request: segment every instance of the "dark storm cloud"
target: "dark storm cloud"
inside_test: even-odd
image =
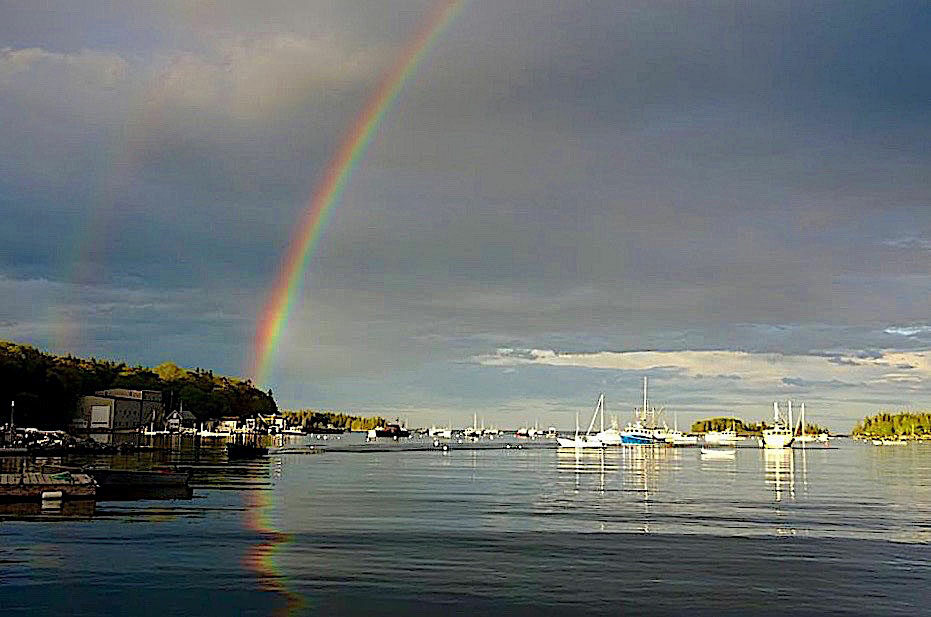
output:
[[[432,371],[500,347],[576,350],[737,350],[821,355],[854,365],[866,350],[925,350],[930,281],[926,244],[931,230],[927,104],[931,100],[930,11],[922,2],[879,6],[839,2],[721,5],[640,2],[473,2],[467,3],[389,112],[364,162],[357,168],[310,265],[303,301],[292,317],[275,390],[300,399],[302,374],[323,374],[312,393],[333,405],[345,404],[340,375],[357,371],[370,376],[368,400],[390,396],[395,380],[409,384],[411,396],[430,401],[430,390],[460,406],[479,395],[482,367]],[[16,146],[0,151],[0,241],[7,248],[0,273],[38,295],[30,280],[66,284],[78,273],[105,295],[140,287],[157,294],[198,293],[214,299],[237,324],[207,322],[193,331],[173,304],[153,304],[144,320],[161,333],[184,332],[208,345],[237,335],[240,347],[223,358],[249,356],[249,329],[321,170],[379,79],[432,2],[291,2],[86,4],[45,13],[21,4],[0,9],[0,140]],[[93,348],[127,355],[137,344],[117,332]],[[53,327],[35,323],[27,332],[41,342]],[[83,292],[62,293],[61,303],[90,302]],[[78,310],[89,331],[103,318]],[[530,390],[545,379],[536,373],[519,386]],[[724,373],[706,382],[728,382]]]

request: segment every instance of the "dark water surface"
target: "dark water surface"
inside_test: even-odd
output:
[[[504,448],[501,439],[479,450],[425,451],[332,451],[311,456],[298,440],[283,453],[258,461],[228,464],[221,449],[161,455],[195,467],[194,499],[97,503],[93,508],[53,514],[0,509],[0,615],[305,615],[486,614],[490,615],[723,614],[928,614],[931,609],[931,445],[875,447],[845,440],[781,453],[740,447],[734,460],[703,460],[697,449],[648,449],[632,447],[577,456],[548,447]]]

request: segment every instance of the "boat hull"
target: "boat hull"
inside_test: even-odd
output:
[[[705,459],[732,459],[736,457],[736,449],[732,448],[725,449],[725,448],[703,448],[701,450],[701,456]]]
[[[657,442],[651,437],[643,435],[623,434],[622,437],[622,443],[626,445],[652,445]]]
[[[794,438],[790,431],[768,431],[764,430],[762,436],[763,447],[770,449],[786,448],[791,446]]]
[[[557,437],[557,443],[560,448],[595,449],[605,448],[605,446],[601,441],[588,438],[573,439]]]

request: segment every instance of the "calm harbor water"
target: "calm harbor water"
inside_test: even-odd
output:
[[[548,447],[505,448],[502,439],[476,450],[414,451],[346,445],[354,435],[324,454],[310,455],[299,437],[285,451],[258,461],[229,464],[220,448],[123,457],[118,464],[146,464],[168,460],[195,467],[193,500],[113,501],[54,514],[10,509],[0,512],[0,612],[4,615],[190,615],[199,614],[286,615],[503,614],[511,615],[692,614],[918,614],[928,611],[931,588],[931,445],[876,447],[844,440],[781,453],[741,447],[733,460],[703,460],[697,449],[626,448],[578,455]]]

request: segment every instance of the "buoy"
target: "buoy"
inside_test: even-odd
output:
[[[449,446],[446,444],[444,444],[442,448],[444,452],[448,451],[449,450]]]

